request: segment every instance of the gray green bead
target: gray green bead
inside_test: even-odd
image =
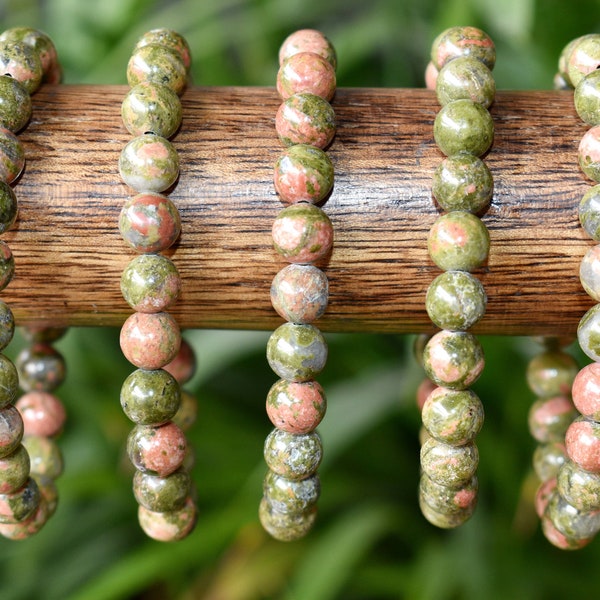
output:
[[[0,493],[10,493],[15,491],[22,487],[26,482],[30,472],[30,460],[28,452],[22,444],[19,444],[15,450],[10,454],[0,459]]]
[[[15,328],[15,322],[13,313],[8,304],[0,300],[0,351],[7,347],[13,337]]]
[[[560,469],[568,460],[564,443],[560,442],[551,442],[537,445],[534,451],[533,458],[533,464],[534,470],[539,479],[543,482],[556,477]]]
[[[0,78],[0,126],[5,128],[15,133],[23,129],[30,119],[32,112],[32,105],[30,96],[26,90],[20,83],[10,76],[2,75]]]
[[[590,511],[596,511],[600,509],[600,474],[588,472],[569,459],[560,469],[557,476],[557,489],[560,494],[567,502],[578,510],[585,512]]]
[[[0,181],[0,233],[3,233],[11,228],[15,221],[17,216],[17,199],[16,195],[11,187],[3,181]]]
[[[436,92],[439,103],[443,106],[456,100],[467,99],[488,108],[494,101],[496,89],[494,78],[489,68],[479,60],[469,57],[460,57],[448,62],[439,72],[436,83]]]
[[[462,509],[457,512],[447,512],[437,511],[427,503],[424,496],[419,488],[419,506],[422,514],[431,524],[439,528],[446,529],[451,529],[460,526],[470,519],[474,511],[476,504],[475,500],[473,504]]]
[[[600,241],[600,185],[595,185],[586,192],[579,203],[578,212],[581,225],[590,237],[596,241]]]
[[[181,468],[165,477],[161,477],[140,471],[136,471],[133,480],[133,489],[135,498],[138,503],[151,511],[158,512],[166,512],[180,509],[184,504],[191,491],[191,479],[189,474],[185,469]]]
[[[564,442],[566,432],[570,424],[579,414],[568,396],[557,396],[548,398],[538,398],[531,406],[528,417],[528,424],[530,432],[533,438],[542,443],[555,441],[560,442]]]
[[[562,395],[569,395],[573,381],[579,370],[577,362],[573,356],[567,352],[559,350],[548,350],[538,354],[529,361],[526,372],[526,379],[529,387],[538,397],[545,398]]]
[[[579,344],[584,353],[594,361],[600,361],[600,304],[596,304],[586,312],[579,322],[577,333]]]
[[[460,99],[447,104],[437,113],[434,124],[434,138],[440,150],[447,156],[453,155],[462,152],[466,152],[478,156],[485,154],[492,144],[494,136],[494,123],[486,108],[468,99]]]
[[[182,94],[187,82],[187,70],[180,54],[176,51],[162,44],[151,43],[134,49],[127,67],[127,77],[128,83],[132,87],[145,83],[152,83],[167,86],[178,95]]]
[[[49,392],[54,390],[64,381],[66,374],[66,364],[63,356],[52,345],[45,343],[36,343],[21,350],[16,358],[15,363],[19,373],[19,380],[21,388],[26,391],[36,390]]]
[[[35,511],[39,505],[40,499],[40,491],[34,479],[29,477],[23,487],[16,491],[9,494],[0,494],[0,523],[9,524],[21,522],[31,515]]]
[[[586,123],[593,126],[600,124],[600,71],[594,70],[583,78],[579,83],[575,89],[574,96],[574,104],[579,117]]]
[[[166,47],[177,53],[183,62],[186,69],[189,69],[191,64],[191,54],[189,46],[185,38],[180,34],[170,29],[164,28],[157,28],[149,31],[143,34],[136,44],[136,49],[152,44]]]
[[[22,85],[28,94],[33,94],[39,87],[41,83],[43,74],[41,61],[37,52],[27,44],[23,42],[14,42],[0,41],[0,73],[11,76]]]
[[[25,435],[21,441],[29,453],[30,461],[31,474],[48,477],[56,479],[61,475],[64,469],[64,461],[62,453],[58,444],[55,439],[46,436],[30,435]]]
[[[0,354],[0,409],[14,403],[16,399],[19,389],[19,378],[17,369],[13,362],[9,358],[2,354]]]
[[[422,446],[420,454],[423,473],[440,485],[456,488],[463,486],[473,478],[477,469],[479,458],[477,446],[473,442],[460,446],[453,446],[439,441],[434,438],[428,438]]]
[[[472,512],[476,504],[478,488],[478,480],[475,476],[459,487],[449,487],[436,482],[426,475],[422,473],[419,484],[419,494],[423,502],[436,512],[447,515],[458,515],[463,514],[470,509]]]
[[[274,510],[281,513],[300,513],[305,512],[315,505],[320,495],[320,481],[317,474],[302,480],[293,480],[269,471],[265,477],[263,485],[264,497]]]
[[[581,511],[567,502],[557,491],[551,495],[546,508],[545,515],[549,518],[556,529],[569,539],[579,540],[588,539],[594,536],[600,529],[600,511],[597,510],[592,512]]]
[[[270,470],[279,475],[291,480],[301,480],[311,476],[316,472],[321,461],[323,452],[321,438],[316,431],[299,435],[286,432],[275,428],[266,438],[264,446],[264,458]]]
[[[264,497],[259,505],[259,518],[263,527],[271,536],[277,540],[286,542],[299,540],[305,536],[313,526],[316,518],[316,507],[300,513],[283,513],[275,510]]]

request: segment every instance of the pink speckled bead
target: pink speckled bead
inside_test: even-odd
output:
[[[4,494],[13,492],[22,487],[26,482],[30,472],[30,462],[29,455],[24,447],[21,443],[14,452],[0,459],[0,494]]]
[[[157,512],[151,511],[140,505],[138,512],[138,519],[141,527],[146,534],[154,540],[166,542],[181,540],[191,533],[195,525],[197,516],[197,510],[194,502],[192,498],[188,497],[183,507],[178,510],[166,512]]]
[[[165,371],[169,372],[181,385],[187,383],[194,375],[197,366],[195,353],[192,347],[186,340],[182,338],[179,350],[174,359],[163,367]]]
[[[191,63],[191,53],[189,45],[184,37],[180,34],[170,29],[162,28],[157,28],[144,33],[135,45],[135,49],[152,44],[156,44],[160,46],[165,46],[176,52],[183,62],[186,69],[189,70]]]
[[[592,538],[584,539],[575,539],[567,537],[556,528],[549,517],[545,513],[541,520],[542,531],[547,540],[556,547],[562,550],[576,550],[582,548],[591,542]]]
[[[269,418],[275,427],[292,434],[304,434],[313,431],[320,423],[326,413],[326,399],[322,386],[315,381],[301,382],[293,382],[281,379],[272,386],[268,394],[266,404],[266,411]]]
[[[528,418],[529,429],[533,438],[542,443],[562,440],[569,425],[577,415],[573,402],[567,396],[555,396],[555,397],[539,399],[531,406]]]
[[[121,330],[120,343],[123,353],[130,362],[139,368],[150,370],[159,369],[173,360],[177,354],[181,341],[181,335],[179,327],[176,321],[169,313],[162,312],[160,313],[134,313],[126,320]]]
[[[567,68],[568,78],[573,87],[576,87],[585,76],[600,67],[600,35],[596,34],[582,36],[575,41],[568,58]]]
[[[57,435],[62,431],[66,418],[66,412],[64,406],[60,400],[53,394],[41,391],[30,391],[19,398],[15,405],[21,414],[24,425],[24,435],[54,436]]]
[[[425,72],[425,80],[426,88],[430,90],[435,91],[436,89],[437,79],[439,72],[435,65],[430,61],[427,66]]]
[[[41,62],[38,53],[26,43],[14,41],[0,41],[0,72],[4,75],[9,75],[17,81],[26,89],[29,94],[33,94],[39,87],[41,83],[43,71]]]
[[[584,256],[580,265],[580,280],[583,287],[588,295],[598,302],[600,302],[600,245],[596,245],[589,249]]]
[[[581,414],[595,421],[600,421],[600,363],[594,362],[582,368],[576,376],[573,383],[572,390],[572,396],[574,405]]]
[[[550,498],[557,486],[557,478],[553,477],[543,482],[538,488],[535,495],[534,504],[536,512],[541,519],[543,516]]]
[[[25,519],[17,523],[0,523],[0,535],[8,539],[15,540],[21,540],[29,538],[39,532],[46,523],[51,515],[48,504],[44,498],[40,498],[40,501],[36,509]]]
[[[20,444],[23,437],[24,430],[23,421],[19,412],[16,407],[10,405],[0,409],[0,458],[6,457],[14,452]]]
[[[287,99],[294,94],[306,92],[314,94],[330,101],[336,90],[336,79],[335,70],[327,60],[319,55],[311,52],[303,52],[295,54],[284,61],[277,74],[277,90],[283,100]]]
[[[418,386],[416,396],[416,401],[418,409],[421,411],[430,393],[438,387],[434,382],[429,379],[430,378],[425,377]]]
[[[595,422],[583,417],[579,417],[570,425],[565,435],[565,444],[568,456],[574,462],[587,471],[594,473],[600,473],[600,423]]]
[[[317,30],[311,29],[302,29],[291,34],[285,39],[280,48],[279,53],[279,64],[281,65],[287,59],[296,53],[305,52],[310,52],[318,54],[324,58],[336,69],[337,63],[336,53],[334,47],[324,34]]]
[[[600,126],[596,126],[589,129],[581,138],[578,149],[578,159],[580,167],[587,177],[596,182],[600,182]]]
[[[462,56],[468,56],[482,61],[491,71],[494,67],[496,56],[494,43],[486,33],[476,27],[468,26],[455,26],[444,31],[433,41],[431,52],[431,59],[436,68],[440,69],[449,61]]]
[[[157,427],[138,425],[130,432],[127,442],[127,452],[132,463],[140,471],[161,477],[165,477],[179,468],[185,459],[187,445],[185,435],[179,427],[170,421],[164,425]]]

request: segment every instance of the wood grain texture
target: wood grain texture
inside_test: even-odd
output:
[[[3,236],[14,252],[18,273],[1,297],[11,305],[19,324],[120,325],[131,312],[119,292],[120,273],[134,254],[121,239],[116,225],[122,204],[133,193],[120,179],[117,164],[121,148],[132,138],[121,124],[120,105],[127,88],[120,86],[47,86],[35,94],[33,120],[20,136],[27,155],[27,168],[15,188],[20,210],[17,226]],[[335,248],[324,267],[330,279],[330,306],[318,325],[326,331],[419,332],[432,329],[423,305],[428,284],[440,272],[427,255],[426,234],[439,212],[431,199],[431,175],[443,157],[433,142],[432,123],[439,108],[432,91],[400,89],[339,89],[333,102],[338,121],[337,137],[328,151],[337,171],[334,191],[324,206],[335,227]],[[169,195],[181,211],[183,232],[179,244],[169,252],[181,273],[185,289],[173,312],[184,328],[270,329],[282,322],[270,305],[269,289],[272,278],[285,263],[271,249],[270,227],[282,205],[272,187],[273,165],[282,149],[274,131],[274,117],[280,101],[273,88],[190,88],[183,97],[184,125],[173,141],[183,163],[179,181]],[[490,231],[492,248],[488,264],[477,272],[489,296],[487,315],[472,331],[489,334],[573,334],[579,319],[591,303],[578,282],[579,261],[592,243],[579,226],[577,215],[578,200],[590,186],[576,165],[576,148],[586,128],[573,110],[571,94],[564,92],[499,92],[492,113],[496,127],[495,144],[485,160],[495,179],[494,203],[483,218]]]

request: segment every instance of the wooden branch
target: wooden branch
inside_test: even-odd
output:
[[[121,124],[120,105],[127,88],[120,86],[45,86],[34,97],[34,118],[20,137],[26,150],[27,167],[16,187],[20,210],[17,227],[3,236],[14,252],[18,274],[1,296],[13,307],[18,324],[120,325],[131,311],[119,291],[120,273],[134,254],[121,240],[117,227],[119,209],[132,192],[120,179],[117,166],[120,151],[131,137]],[[425,90],[373,89],[339,89],[333,102],[338,120],[338,135],[328,151],[336,167],[335,189],[324,207],[335,225],[335,248],[325,268],[330,280],[330,306],[318,326],[328,331],[418,332],[432,329],[423,305],[430,281],[440,272],[429,259],[426,246],[427,232],[438,214],[430,193],[432,172],[443,158],[433,142],[432,125],[438,106],[433,93]],[[285,263],[272,251],[270,228],[282,206],[272,185],[273,165],[282,149],[275,132],[273,120],[280,101],[272,88],[193,88],[184,94],[184,125],[174,140],[182,162],[181,178],[170,195],[181,211],[183,231],[180,243],[170,252],[184,279],[184,292],[173,311],[182,327],[271,329],[281,322],[269,303],[270,280]],[[493,246],[487,266],[478,272],[490,299],[486,315],[473,331],[492,334],[574,334],[580,317],[592,303],[578,284],[579,262],[591,243],[578,224],[578,201],[590,185],[578,169],[575,150],[586,128],[574,112],[571,94],[564,92],[499,92],[492,113],[496,126],[495,144],[485,159],[496,181],[493,204],[483,219],[490,231]]]

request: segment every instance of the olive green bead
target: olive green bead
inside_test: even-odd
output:
[[[23,147],[16,135],[5,128],[0,128],[0,179],[6,183],[9,184],[16,180],[21,173],[25,164],[25,156]]]
[[[302,480],[293,480],[269,471],[265,477],[263,485],[264,497],[274,510],[283,513],[300,513],[306,511],[316,504],[320,494],[320,481],[317,474]]]
[[[453,155],[462,152],[466,152],[478,156],[485,154],[492,144],[494,136],[494,124],[492,118],[486,108],[468,99],[462,99],[447,103],[437,114],[434,123],[434,138],[440,150],[447,156]]]
[[[15,328],[15,322],[13,313],[8,304],[0,300],[0,351],[7,347],[13,337]]]
[[[476,472],[479,460],[479,455],[477,447],[473,442],[460,446],[453,446],[439,441],[434,438],[428,438],[422,446],[420,454],[423,473],[440,485],[457,488],[463,486],[472,479]]]
[[[149,510],[157,512],[166,512],[180,509],[184,504],[191,491],[191,479],[189,473],[184,469],[181,468],[165,477],[161,477],[140,471],[136,471],[133,480],[133,491],[137,502]]]
[[[489,68],[479,60],[468,57],[459,57],[447,63],[439,72],[436,82],[436,93],[439,103],[443,106],[456,100],[467,99],[488,108],[494,101],[496,89],[494,78]]]
[[[582,227],[591,238],[600,242],[600,185],[595,185],[586,192],[579,203],[578,212],[580,222]]]
[[[64,460],[62,452],[58,444],[55,439],[46,436],[32,435],[25,435],[22,440],[30,458],[30,466],[32,475],[36,475],[49,477],[56,480],[63,472],[64,468]]]
[[[439,205],[446,211],[464,210],[476,214],[484,211],[489,206],[493,192],[493,178],[487,166],[480,158],[467,153],[460,153],[446,158],[435,170],[432,182],[432,194]]]
[[[566,501],[559,492],[554,492],[550,497],[546,509],[545,514],[551,521],[555,528],[567,538],[577,540],[588,539],[594,536],[600,529],[600,511],[596,510],[591,512],[581,511]]]
[[[16,133],[25,127],[31,117],[32,111],[32,104],[30,96],[26,90],[20,83],[10,76],[2,75],[0,78],[0,126]]]
[[[259,504],[259,519],[264,529],[276,540],[286,542],[299,540],[305,536],[313,526],[316,519],[316,506],[306,512],[294,513],[283,513],[275,510],[264,497]]]
[[[166,138],[173,136],[180,126],[182,121],[182,111],[181,102],[175,92],[167,86],[154,83],[141,83],[131,89],[125,97],[122,104],[121,113],[124,125],[131,134],[137,136],[150,133]]]
[[[6,456],[0,458],[0,493],[10,493],[15,491],[22,487],[26,482],[30,472],[30,460],[28,452],[22,444],[19,444],[13,452]]]
[[[562,465],[557,476],[557,489],[560,494],[566,501],[577,509],[584,512],[598,510],[600,507],[600,474],[588,472],[572,461],[568,460]]]
[[[172,375],[163,369],[151,370],[138,369],[129,375],[124,382],[121,389],[120,400],[123,410],[130,420],[140,425],[159,425],[167,422],[176,414],[180,401],[180,386]]]
[[[446,515],[459,515],[470,509],[472,513],[477,500],[478,485],[478,481],[477,477],[473,477],[467,482],[459,487],[450,487],[437,483],[425,474],[422,474],[419,483],[419,495],[423,502],[436,512]]]
[[[178,95],[182,94],[187,82],[187,69],[180,55],[174,50],[162,44],[151,43],[134,49],[127,67],[127,78],[129,85],[133,87],[143,83],[152,83],[167,86]]]
[[[568,461],[564,443],[560,442],[551,442],[537,445],[534,451],[532,463],[536,474],[543,483],[557,476],[560,468]]]
[[[12,188],[8,184],[3,181],[0,181],[0,233],[3,233],[11,228],[17,217],[17,198]]]
[[[140,505],[138,508],[138,521],[142,529],[147,536],[157,541],[166,542],[173,542],[186,538],[193,530],[197,520],[197,508],[193,499],[188,497],[183,507],[177,510],[162,512],[151,511]]]
[[[600,304],[596,304],[586,312],[579,322],[577,333],[579,344],[584,353],[593,360],[597,362],[600,361]]]
[[[43,74],[41,61],[37,52],[24,42],[14,42],[0,41],[0,73],[11,76],[22,85],[28,94],[33,94],[39,87],[41,83]]]
[[[528,363],[526,371],[526,379],[530,388],[538,397],[546,398],[570,394],[573,382],[579,370],[577,362],[573,356],[567,352],[560,350],[548,350],[534,356]]]
[[[323,452],[321,439],[318,433],[314,431],[304,434],[292,434],[275,428],[266,438],[264,446],[264,458],[270,470],[277,474],[292,480],[301,480],[311,476],[316,472],[321,461]]]
[[[600,124],[600,71],[595,70],[584,77],[577,86],[574,93],[574,102],[576,110],[580,118],[588,124],[594,126]]]
[[[15,268],[15,261],[9,246],[5,242],[0,240],[0,291],[4,289],[10,282],[14,276]]]
[[[61,78],[56,76],[60,73],[56,49],[52,41],[48,35],[41,31],[30,27],[14,27],[4,31],[0,36],[0,40],[4,42],[23,42],[33,49],[39,57],[41,63],[44,76],[44,80],[54,83],[59,83]]]
[[[149,31],[143,34],[136,44],[136,49],[152,44],[166,47],[177,53],[183,62],[186,69],[189,69],[191,65],[191,53],[190,48],[185,38],[180,34],[170,29],[164,28],[157,28]]]
[[[600,34],[590,34],[579,37],[572,48],[568,58],[568,78],[572,85],[576,88],[584,77],[596,69],[600,66]]]
[[[0,523],[7,524],[11,524],[21,522],[31,515],[37,508],[40,502],[40,491],[34,479],[29,477],[23,487],[16,491],[9,494],[0,494]]]
[[[460,526],[470,519],[476,506],[476,501],[471,505],[464,508],[457,512],[445,512],[437,511],[426,502],[423,494],[419,491],[419,505],[422,515],[433,525],[442,529],[452,529]]]
[[[474,58],[484,63],[490,69],[494,68],[496,57],[495,46],[490,37],[483,30],[470,26],[455,26],[445,30],[437,36],[432,45],[431,52],[431,59],[438,71],[448,62],[463,56]]]
[[[2,354],[0,354],[0,409],[1,409],[15,402],[19,389],[19,378],[17,369],[13,362],[9,358]]]
[[[437,276],[429,286],[426,296],[426,310],[432,322],[442,329],[453,330],[466,330],[479,321],[485,313],[487,298],[483,286],[479,280],[469,273],[462,271],[448,271]]]
[[[37,483],[42,499],[46,504],[47,517],[50,518],[56,511],[58,504],[58,490],[54,479],[46,475],[41,475],[33,473],[30,475]]]

